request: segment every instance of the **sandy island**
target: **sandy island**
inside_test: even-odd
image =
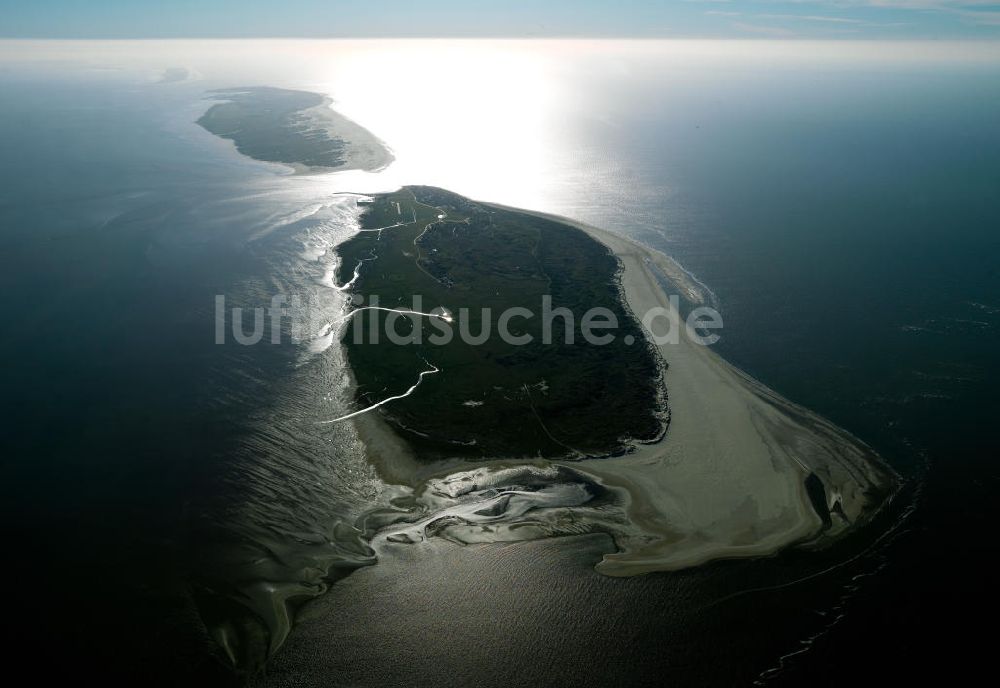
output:
[[[668,366],[664,378],[672,416],[668,432],[653,444],[635,444],[631,453],[618,457],[577,461],[456,461],[426,465],[413,460],[404,444],[375,413],[360,416],[353,420],[373,462],[386,482],[411,488],[426,513],[420,521],[382,529],[373,542],[415,542],[436,521],[464,519],[466,524],[446,526],[451,541],[470,542],[505,541],[590,532],[609,532],[614,538],[619,551],[605,555],[595,568],[605,575],[626,576],[691,567],[716,559],[770,555],[792,545],[827,543],[870,521],[898,485],[898,477],[868,445],[816,414],[787,400],[682,333],[679,342],[656,347]],[[625,518],[608,517],[606,508],[588,513],[580,503],[560,502],[557,495],[537,504],[528,520],[523,507],[507,527],[493,506],[482,526],[468,520],[480,512],[469,507],[469,494],[502,482],[517,467],[543,472],[562,469],[584,475],[617,494]],[[698,302],[699,292],[679,266],[667,256],[613,233],[554,215],[530,213],[574,226],[610,248],[621,262],[620,283],[628,304],[638,317],[655,307],[674,309],[655,272],[670,280],[689,301]],[[571,516],[572,528],[565,527],[566,517],[550,516],[561,509]],[[460,483],[472,485],[456,492],[450,487]],[[809,478],[813,483],[812,496],[806,486]]]

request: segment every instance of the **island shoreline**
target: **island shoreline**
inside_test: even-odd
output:
[[[575,461],[507,458],[474,461],[460,459],[424,464],[417,461],[402,438],[376,413],[352,419],[373,466],[385,481],[418,490],[429,481],[472,468],[502,469],[515,466],[562,467],[578,471],[622,495],[632,531],[613,534],[619,551],[606,555],[596,568],[602,575],[621,576],[685,569],[719,559],[770,556],[790,546],[810,543],[819,546],[830,544],[871,520],[899,485],[898,476],[869,446],[829,421],[784,398],[708,349],[681,338],[680,345],[654,345],[665,364],[670,425],[664,436],[649,443],[632,442],[632,450],[623,456]],[[669,257],[617,234],[566,217],[478,201],[479,205],[527,214],[573,227],[607,247],[620,263],[618,279],[625,302],[637,318],[653,307],[674,308],[652,269],[657,267],[694,304],[706,303],[703,294],[684,281],[686,273]],[[824,523],[805,487],[811,475],[821,480],[828,507],[842,515],[832,524]],[[723,398],[727,407],[712,426],[692,430],[689,411],[712,414],[712,396]],[[688,509],[699,494],[715,501],[725,523],[713,527],[711,510]],[[740,468],[731,461],[743,445],[753,448],[754,469]],[[673,425],[678,405],[686,421],[676,433]],[[757,528],[760,511],[768,512],[767,528]],[[711,440],[726,433],[727,426],[733,436],[725,440]],[[746,502],[759,513],[742,513]],[[711,463],[706,472],[696,459]],[[685,482],[693,494],[683,497]]]

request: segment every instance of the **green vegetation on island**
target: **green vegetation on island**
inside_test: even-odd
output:
[[[434,368],[440,372],[423,376],[414,392],[374,410],[411,446],[419,459],[532,457],[579,458],[623,453],[632,441],[652,441],[661,436],[667,422],[660,361],[622,297],[618,279],[619,262],[606,247],[575,227],[530,214],[479,204],[452,193],[431,187],[410,187],[371,198],[362,217],[362,231],[340,246],[340,283],[350,283],[356,307],[373,306],[403,310],[446,309],[454,337],[446,344],[440,343],[445,323],[441,318],[393,315],[381,310],[361,310],[351,318],[343,337],[355,380],[358,409],[407,392],[422,371]],[[618,320],[608,343],[591,343],[581,336],[583,314],[596,307],[606,309]],[[551,314],[567,308],[576,321],[571,341],[563,318],[553,317],[549,344],[544,336],[543,297],[551,296]],[[518,306],[532,313],[509,319],[507,330],[518,342],[499,336],[498,320],[504,312]],[[392,342],[386,336],[386,316],[406,343]],[[469,342],[483,333],[486,326],[489,336],[481,343]]]
[[[208,131],[220,137],[232,140],[240,153],[257,160],[288,164],[300,169],[313,170],[351,169],[377,170],[385,167],[394,158],[384,145],[367,130],[329,108],[330,99],[316,93],[269,87],[212,90],[212,97],[223,102],[214,105],[196,122]]]

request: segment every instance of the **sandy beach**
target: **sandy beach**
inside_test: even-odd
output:
[[[334,101],[326,96],[322,104],[302,111],[301,116],[302,120],[308,123],[310,129],[324,131],[328,136],[344,141],[346,162],[337,168],[338,172],[353,170],[376,172],[383,170],[391,164],[395,158],[388,145],[362,126],[333,109]],[[309,166],[300,164],[291,164],[296,174],[320,174],[332,172],[330,168]]]
[[[835,538],[868,521],[892,491],[896,475],[869,446],[827,420],[786,399],[721,358],[709,347],[694,343],[683,328],[678,342],[657,347],[668,366],[664,380],[669,396],[672,422],[664,439],[652,445],[637,445],[635,453],[611,460],[588,460],[575,465],[610,485],[623,487],[629,495],[628,518],[639,531],[634,540],[617,537],[621,552],[605,555],[597,570],[608,575],[628,575],[689,567],[718,558],[767,555],[798,542]],[[546,216],[573,225],[609,247],[622,262],[621,284],[629,305],[638,317],[656,307],[675,310],[652,270],[657,269],[687,297],[698,293],[677,264],[667,256],[613,233],[562,217]],[[822,480],[827,508],[832,512],[827,528],[806,492],[805,483],[810,473]]]

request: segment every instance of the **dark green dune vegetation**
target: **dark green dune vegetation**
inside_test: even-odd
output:
[[[421,459],[530,457],[571,458],[617,454],[627,450],[630,440],[650,441],[660,437],[667,423],[659,357],[647,344],[638,322],[622,302],[617,280],[618,262],[606,247],[575,227],[526,213],[479,204],[452,193],[431,187],[407,187],[397,192],[373,197],[361,219],[365,230],[340,246],[340,283],[350,282],[357,267],[359,276],[352,286],[357,304],[371,305],[375,296],[382,307],[425,311],[443,307],[454,316],[452,341],[439,344],[445,322],[438,318],[398,316],[368,309],[355,315],[343,335],[355,380],[358,409],[407,392],[422,371],[437,368],[439,372],[424,376],[413,393],[376,409]],[[617,318],[618,328],[594,333],[614,335],[611,344],[588,344],[581,336],[581,318],[592,307],[606,308]],[[543,299],[551,295],[551,309],[568,308],[576,318],[571,344],[563,319],[555,317],[549,344],[543,338]],[[531,344],[506,343],[497,333],[500,314],[513,307],[527,308],[534,316],[511,318],[507,331],[516,336],[530,335]],[[467,343],[459,323],[474,337],[484,332],[483,308],[490,308],[488,336],[482,344]],[[408,343],[390,342],[385,334],[387,315]],[[412,296],[420,294],[422,303],[415,307]],[[371,335],[374,318],[379,341]]]

